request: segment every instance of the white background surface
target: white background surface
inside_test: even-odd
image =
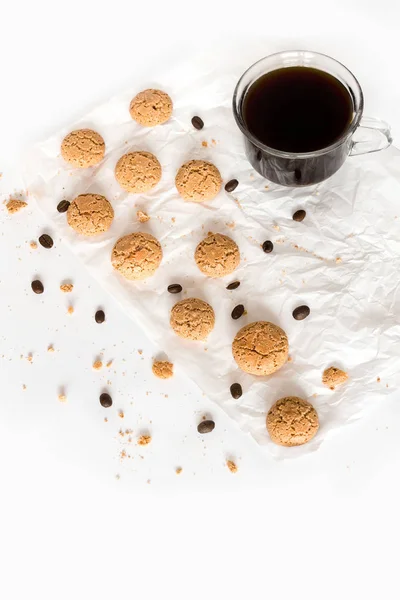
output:
[[[238,598],[257,595],[280,598],[397,597],[396,554],[389,546],[399,535],[400,394],[392,394],[365,419],[324,443],[316,454],[292,462],[273,462],[250,441],[180,373],[168,385],[154,381],[149,368],[155,349],[87,274],[58,238],[52,251],[29,249],[29,241],[41,234],[47,224],[33,206],[13,218],[1,211],[0,302],[1,306],[0,357],[2,391],[0,403],[0,510],[1,596],[8,599],[35,598],[185,597]],[[156,63],[171,64],[178,56],[209,47],[222,36],[231,36],[241,45],[251,35],[268,39],[268,47],[279,49],[303,47],[332,54],[356,72],[366,94],[366,114],[383,117],[392,124],[396,143],[400,143],[400,86],[398,75],[399,14],[389,2],[287,2],[279,7],[253,2],[205,3],[196,6],[177,2],[151,4],[75,2],[66,4],[17,2],[2,9],[0,44],[2,92],[0,118],[0,192],[7,194],[15,190],[7,175],[26,146],[45,137],[91,107],[141,78]],[[154,442],[131,460],[119,461],[118,408],[125,409],[124,425],[136,432],[151,428]],[[211,414],[218,424],[212,438],[200,439],[195,430],[197,421],[202,414]],[[98,393],[108,378],[112,381],[113,408],[107,413],[98,405]],[[71,278],[74,282],[74,316],[66,315],[69,297],[58,292],[59,282]],[[114,360],[112,372],[94,373],[90,365],[100,351]],[[34,274],[39,274],[46,286],[46,295],[33,297],[28,286]],[[98,327],[92,317],[98,306],[104,306],[108,322]],[[239,462],[239,472],[232,476],[223,464],[229,454]],[[68,402],[64,405],[57,401],[60,386],[65,386]],[[51,342],[57,351],[51,355],[45,350]],[[178,478],[173,469],[180,464],[184,470]],[[24,358],[30,351],[33,355],[32,365]]]

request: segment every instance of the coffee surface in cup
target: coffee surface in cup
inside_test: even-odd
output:
[[[328,147],[340,138],[348,128],[353,118],[354,110],[352,98],[348,90],[337,78],[321,70],[309,67],[296,66],[277,69],[269,72],[257,79],[249,88],[243,100],[242,115],[248,129],[258,140],[269,147],[277,150],[295,153],[311,152]]]

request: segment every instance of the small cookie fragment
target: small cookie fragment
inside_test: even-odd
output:
[[[89,129],[81,129],[79,130],[74,130],[65,137],[61,145],[61,153],[64,160],[76,168],[85,168],[96,165],[104,158],[105,152],[105,143],[101,135],[94,131]]]
[[[161,179],[162,171],[160,163],[154,155],[148,152],[141,151],[124,154],[118,161],[115,168],[115,176],[117,181],[124,190],[131,193],[141,193],[149,191],[157,185]]]
[[[150,218],[147,213],[144,212],[140,210],[138,211],[137,212],[137,218],[140,223],[144,223],[150,220]]]
[[[58,399],[60,402],[65,403],[67,399],[65,394],[62,394],[62,393],[58,395]]]
[[[134,120],[141,125],[147,127],[153,127],[164,123],[171,118],[173,106],[172,101],[168,94],[160,90],[154,89],[146,89],[135,96],[131,101],[129,110],[132,118]]]
[[[71,305],[70,305],[67,310],[67,312],[70,316],[71,315],[74,313],[74,307]]]
[[[114,217],[114,210],[110,203],[104,196],[97,194],[82,194],[75,198],[68,208],[67,215],[68,224],[78,233],[85,236],[95,236],[105,232],[110,228]]]
[[[179,301],[171,310],[170,322],[171,326],[179,337],[192,340],[204,340],[212,330],[215,324],[215,316],[213,308],[206,302],[197,298],[190,298]]]
[[[275,372],[279,369],[286,363],[288,355],[288,339],[285,332],[281,328],[274,324],[266,321],[259,321],[251,323],[240,329],[233,340],[232,349],[233,357],[240,368],[244,371],[253,375],[262,376],[269,375]]]
[[[181,474],[183,469],[181,468],[183,467],[177,467],[175,470],[175,471],[177,475]]]
[[[231,460],[227,460],[226,463],[227,466],[231,473],[236,473],[238,470],[238,468],[235,462]]]
[[[326,386],[333,390],[338,386],[344,384],[348,379],[348,374],[342,370],[336,367],[332,366],[324,370],[322,377],[322,383]]]
[[[6,207],[9,214],[14,214],[18,212],[27,205],[27,203],[21,200],[15,199],[11,199],[6,203]]]
[[[93,368],[94,370],[98,370],[102,369],[103,365],[102,361],[98,360],[96,360],[93,364]]]
[[[168,361],[155,361],[152,366],[152,371],[155,376],[161,379],[170,379],[173,375],[173,364]]]
[[[153,275],[161,263],[162,257],[162,247],[156,238],[149,234],[140,232],[126,235],[119,239],[116,243],[112,251],[111,261],[114,268],[120,272],[126,279],[133,280],[143,280]]]
[[[209,234],[203,241],[199,243],[195,251],[195,260],[198,267],[204,274],[214,278],[226,276],[234,271],[238,266],[240,262],[240,254],[238,246],[230,237],[218,233],[216,234]]]
[[[282,398],[275,403],[268,412],[266,423],[268,431],[272,441],[276,444],[289,447],[301,445],[310,441],[315,435],[319,428],[319,422],[317,413],[313,406],[308,402],[298,397],[291,396]]]
[[[191,160],[182,165],[178,171],[175,180],[176,188],[183,199],[187,201],[200,202],[208,201],[214,199],[218,194],[221,188],[222,180],[219,170],[212,163],[201,160]]]
[[[152,440],[151,436],[149,435],[141,435],[138,440],[138,445],[143,446],[148,445]]]
[[[65,293],[69,293],[72,292],[74,286],[72,285],[74,284],[61,284],[60,286],[60,290]]]

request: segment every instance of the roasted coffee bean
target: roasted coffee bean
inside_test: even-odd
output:
[[[301,210],[296,211],[293,215],[293,220],[299,222],[303,221],[306,216],[306,211],[301,209]]]
[[[268,240],[263,243],[262,248],[265,253],[271,253],[273,249],[273,243],[269,240]]]
[[[295,320],[302,320],[309,316],[310,312],[310,308],[306,305],[302,305],[294,309],[293,313],[292,314]]]
[[[233,310],[231,314],[232,319],[236,320],[238,319],[243,315],[245,310],[244,305],[240,304],[239,303]]]
[[[240,282],[238,281],[236,281],[231,283],[225,288],[229,290],[234,290],[238,288],[240,286]]]
[[[100,396],[99,401],[100,399],[100,403],[104,408],[108,408],[112,406],[112,400],[111,396],[107,393],[102,393]]]
[[[174,294],[180,293],[182,290],[182,286],[179,284],[172,284],[168,286],[168,292]]]
[[[199,130],[203,129],[204,125],[204,123],[202,119],[198,116],[194,116],[191,121],[194,128],[198,130]]]
[[[96,323],[100,324],[104,322],[105,320],[105,314],[103,310],[98,310],[95,314],[95,319]]]
[[[42,234],[39,238],[39,242],[43,247],[48,249],[52,248],[54,243],[53,240],[50,235],[46,234]]]
[[[63,213],[67,211],[70,205],[70,202],[66,200],[61,200],[57,206],[57,209],[59,213]]]
[[[233,383],[230,387],[230,391],[233,398],[235,399],[239,399],[242,395],[243,391],[242,390],[242,386],[238,383]]]
[[[41,281],[39,280],[35,280],[31,282],[31,287],[34,293],[38,294],[42,294],[44,291],[44,287]]]
[[[239,183],[238,180],[234,179],[233,179],[228,182],[227,182],[225,186],[225,190],[228,192],[233,192],[237,187]]]
[[[215,427],[215,422],[211,420],[207,420],[200,422],[197,428],[198,432],[202,434],[208,433],[212,431]]]

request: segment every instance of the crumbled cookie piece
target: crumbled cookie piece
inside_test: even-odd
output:
[[[74,286],[72,285],[74,284],[61,284],[60,286],[60,290],[65,293],[69,293],[72,292]]]
[[[141,435],[138,440],[138,445],[143,446],[148,445],[152,440],[151,436],[149,435]]]
[[[18,212],[27,205],[27,203],[21,200],[15,199],[11,199],[6,203],[6,207],[7,209],[9,214],[14,214]]]
[[[93,369],[96,370],[100,370],[103,366],[103,365],[102,361],[98,360],[96,360],[93,364]]]
[[[36,241],[31,241],[30,243],[30,247],[33,249],[37,249],[38,246]]]
[[[155,361],[152,366],[152,371],[155,376],[161,379],[167,379],[173,377],[173,364],[168,361]]]
[[[344,384],[348,379],[348,374],[342,370],[336,367],[332,366],[324,370],[322,377],[322,383],[326,386],[333,390],[338,386]]]
[[[227,460],[226,463],[226,464],[228,468],[232,473],[236,473],[238,471],[238,467],[237,467],[236,463],[231,460]]]
[[[53,345],[49,345],[47,349],[48,352],[50,353],[54,353],[55,350],[54,349]]]
[[[74,309],[72,305],[71,304],[68,308],[67,312],[69,313],[67,314],[71,314],[70,315],[74,313]]]
[[[150,218],[147,213],[144,212],[140,210],[138,210],[137,213],[137,218],[140,223],[144,223],[150,220]]]
[[[179,474],[177,475],[181,474],[182,470],[183,470],[182,467],[177,467],[175,470],[176,474]]]
[[[63,403],[65,403],[67,399],[65,394],[61,393],[58,396],[58,400]]]
[[[123,410],[119,410],[118,415],[121,419],[124,418],[124,414]]]

